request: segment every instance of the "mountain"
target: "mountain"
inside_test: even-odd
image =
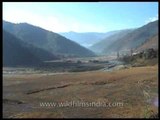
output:
[[[3,32],[3,66],[31,66],[40,64],[44,61],[49,60],[59,59],[50,53],[39,48],[37,48],[32,45],[26,43],[17,38],[13,35],[8,32],[7,33],[4,29]]]
[[[126,35],[132,31],[134,31],[132,29],[128,29],[126,30],[122,30],[118,32],[114,33],[116,34],[111,35],[100,41],[94,44],[90,47],[88,48],[90,49],[96,53],[100,53],[106,48],[114,42],[118,40],[120,40],[118,39]]]
[[[9,22],[3,21],[3,28],[7,31],[15,35],[15,36],[23,41],[48,51],[49,52],[56,55],[70,55],[82,57],[95,56],[95,54],[91,51],[84,47],[83,47],[76,43],[56,33],[49,31],[46,30],[42,28],[31,25],[27,23],[23,23],[15,24]]]
[[[101,40],[108,36],[112,35],[120,31],[118,31],[118,30],[116,31],[112,31],[104,33],[92,32],[87,32],[81,33],[70,31],[72,32],[62,32],[58,34],[61,34],[62,36],[66,36],[65,37],[74,41],[85,47],[89,48],[91,46],[95,43],[96,43]]]
[[[26,65],[31,65],[35,64],[40,63],[40,60],[29,51],[30,50],[22,46],[21,42],[15,37],[9,33],[5,31],[3,31],[3,66],[9,66]]]
[[[158,49],[158,34],[152,37],[146,41],[141,45],[137,48],[136,47],[136,51],[142,51],[146,49],[153,48],[154,49]]]
[[[134,30],[126,35],[122,37],[121,37],[110,45],[105,48],[102,52],[105,54],[110,54],[112,52],[123,51],[127,51],[133,49],[133,50],[138,47],[147,40],[154,36],[154,35],[158,34],[158,21],[154,21]]]

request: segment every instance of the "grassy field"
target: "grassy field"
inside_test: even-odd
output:
[[[3,76],[3,117],[6,118],[120,118],[146,118],[154,114],[158,113],[158,109],[153,103],[154,99],[158,96],[158,65],[153,66],[139,67],[132,67],[127,69],[123,69],[110,72],[101,71],[101,72],[96,71],[84,72],[68,73],[51,75],[43,74],[34,74],[26,75],[28,74],[14,75],[7,75]],[[59,103],[67,101],[81,101],[90,103],[93,102],[109,103],[113,105],[109,107],[101,107],[93,106],[89,107],[75,106],[66,107],[44,106],[40,106],[40,102],[52,102]],[[113,106],[117,103],[121,103],[121,106]]]

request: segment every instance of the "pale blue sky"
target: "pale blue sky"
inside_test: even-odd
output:
[[[139,27],[151,21],[158,19],[158,2],[74,2],[76,3],[70,2],[60,2],[62,3],[54,2],[3,2],[3,20],[4,20],[16,23],[25,22],[38,26],[42,27],[48,30],[50,30],[54,32],[65,32],[69,31],[82,32],[108,32],[108,31],[124,29],[129,28],[134,28]]]

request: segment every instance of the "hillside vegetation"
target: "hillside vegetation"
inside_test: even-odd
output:
[[[57,55],[68,55],[84,57],[89,56],[95,56],[95,54],[89,50],[70,40],[56,33],[49,31],[46,30],[39,27],[38,27],[25,23],[14,24],[9,22],[3,21],[3,29],[4,29],[10,33],[14,35],[21,40],[25,42],[33,45],[42,49],[46,50],[51,53]]]
[[[141,27],[135,30],[130,33],[129,33],[113,43],[108,47],[103,50],[103,53],[115,52],[123,50],[132,49],[134,49],[141,45],[143,43],[150,38],[157,34],[158,34],[158,21],[156,21],[154,22],[148,23],[148,24]]]
[[[134,50],[139,47],[143,44],[147,42],[150,39],[158,34],[158,19],[157,21],[151,22],[141,27],[135,29],[123,30],[120,32],[112,35],[96,43],[92,46],[89,48],[93,51],[97,53],[111,55],[109,54],[116,53],[122,51],[128,51],[132,49]],[[156,41],[152,41],[152,43],[153,45],[153,42],[157,42]]]
[[[142,46],[141,44],[138,48],[137,47],[135,51],[142,51],[146,49],[153,48],[154,49],[158,49],[158,34],[152,37],[148,40],[143,43],[142,42]]]
[[[43,61],[54,60],[58,59],[57,57],[50,53],[42,49],[38,48],[34,46],[24,42],[17,38],[13,35],[9,33],[4,30],[3,31],[3,66],[34,66],[39,64],[43,62]]]

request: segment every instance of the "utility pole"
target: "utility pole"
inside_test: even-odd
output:
[[[119,57],[119,51],[117,51],[117,60]]]
[[[131,49],[130,51],[131,57],[133,54],[133,49]]]

